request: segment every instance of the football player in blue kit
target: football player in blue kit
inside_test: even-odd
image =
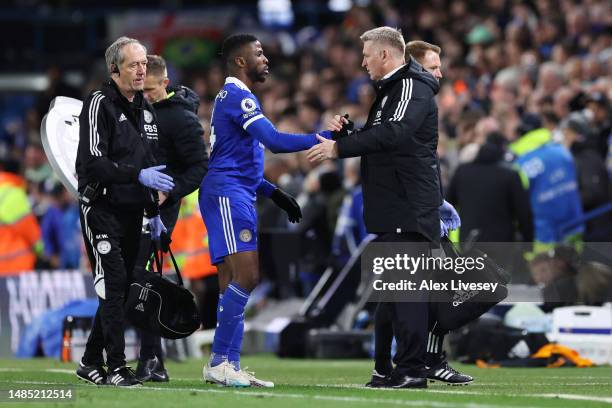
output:
[[[222,54],[229,74],[222,89],[216,96],[211,121],[211,153],[208,172],[202,182],[199,195],[200,208],[209,236],[209,247],[212,263],[217,266],[221,293],[217,311],[218,321],[209,362],[204,368],[203,375],[206,382],[235,387],[274,387],[273,383],[255,378],[254,374],[240,368],[240,354],[244,328],[244,310],[251,292],[258,283],[259,273],[257,246],[257,217],[255,207],[256,195],[263,195],[270,198],[287,212],[291,222],[298,222],[301,217],[301,211],[294,199],[263,178],[264,164],[264,147],[270,149],[273,153],[302,151],[318,143],[317,134],[288,134],[277,131],[273,124],[263,114],[258,100],[250,89],[256,82],[264,82],[269,72],[268,61],[257,38],[249,34],[237,34],[227,38],[223,44]],[[331,138],[331,132],[325,130],[319,134],[326,138]]]

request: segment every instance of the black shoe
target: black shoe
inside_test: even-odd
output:
[[[434,367],[431,367],[427,372],[427,378],[434,381],[439,381],[444,382],[450,385],[466,385],[473,382],[473,377],[459,372],[450,366],[446,360],[443,360],[442,362]]]
[[[77,377],[82,380],[91,384],[98,385],[104,385],[107,375],[107,374],[102,365],[86,365],[80,360],[79,365],[76,371]]]
[[[402,375],[394,372],[391,376],[387,378],[383,387],[386,388],[427,388],[427,378],[416,377],[412,377],[407,375]]]
[[[375,368],[372,372],[372,376],[370,381],[365,384],[365,387],[374,388],[379,388],[384,387],[388,378],[388,376],[378,373],[376,369]]]
[[[152,359],[139,360],[136,372],[136,378],[142,382],[152,381],[153,382],[169,382],[169,377],[167,371],[163,365],[163,361],[157,357],[150,358]]]
[[[115,386],[124,387],[141,386],[142,382],[137,379],[135,374],[131,367],[127,366],[123,366],[115,369],[109,372],[106,379],[106,384]]]

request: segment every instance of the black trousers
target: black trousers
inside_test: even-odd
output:
[[[391,348],[394,335],[392,315],[389,310],[386,303],[378,303],[375,313],[375,324],[374,328],[375,334],[375,369],[381,374],[389,374],[393,368],[391,364]],[[439,362],[442,354],[444,338],[448,332],[440,329],[437,324],[437,314],[438,312],[437,303],[428,303],[428,336],[427,351],[425,357],[425,362],[427,366],[431,366]]]
[[[137,259],[134,269],[134,280],[137,281],[143,278],[144,273],[148,273],[146,268],[152,253],[153,249],[150,232],[142,232],[139,237],[140,242]],[[150,359],[156,356],[163,361],[163,355],[160,336],[141,330],[139,332],[141,342],[140,353],[140,360]],[[167,229],[170,236],[176,224],[178,217],[180,206],[178,202],[171,205],[160,209],[160,214],[162,221]]]
[[[83,363],[87,365],[96,364],[103,364],[103,349],[107,350],[107,367],[111,370],[125,365],[125,340],[124,336],[125,322],[124,304],[132,278],[132,274],[137,255],[142,224],[143,210],[130,210],[113,208],[106,201],[98,200],[92,206],[80,205],[80,218],[83,236],[94,279],[94,286],[99,299],[99,304],[83,357]]]
[[[377,371],[387,374],[391,371],[390,357],[392,336],[395,335],[397,343],[397,351],[393,361],[396,365],[395,369],[399,374],[422,378],[426,363],[425,360],[429,321],[429,310],[428,299],[424,297],[422,301],[406,302],[379,302],[375,314],[375,358]],[[379,235],[373,242],[384,243],[418,243],[406,246],[406,253],[415,257],[419,256],[425,251],[429,251],[429,242],[423,235],[416,233],[404,233],[398,234],[388,233]]]

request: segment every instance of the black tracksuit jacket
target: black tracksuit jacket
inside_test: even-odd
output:
[[[165,208],[175,206],[178,212],[178,203],[180,199],[194,191],[199,187],[208,167],[208,158],[204,142],[204,130],[200,123],[197,113],[199,105],[199,96],[189,88],[182,86],[177,88],[169,88],[169,97],[153,104],[156,113],[160,133],[159,140],[155,154],[158,163],[167,165],[165,172],[173,177],[175,186],[169,193],[167,200],[162,204],[162,215]]]
[[[434,97],[439,89],[438,81],[411,57],[408,63],[391,76],[376,83],[376,97],[364,128],[338,140],[337,149],[340,158],[361,156],[361,172],[364,200],[364,215],[367,231],[371,233],[401,233],[418,232],[432,242],[438,242],[440,234],[439,207],[443,203],[437,153],[438,133],[438,111]]]
[[[98,91],[92,92],[85,101],[79,118],[80,124],[79,142],[76,160],[76,168],[79,192],[82,193],[86,185],[99,183],[101,191],[101,198],[113,207],[134,209],[145,208],[149,217],[158,214],[157,205],[152,190],[139,183],[138,176],[141,169],[156,165],[153,153],[158,139],[158,127],[154,111],[141,92],[137,92],[131,104],[121,93],[112,79]]]

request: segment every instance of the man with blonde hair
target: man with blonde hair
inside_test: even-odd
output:
[[[406,53],[408,58],[412,57],[418,62],[438,80],[442,79],[440,54],[442,50],[439,46],[420,40],[414,40],[416,41],[411,41],[406,44]]]
[[[320,142],[309,150],[308,157],[313,163],[329,159],[361,156],[361,172],[364,203],[364,215],[367,232],[377,234],[376,243],[411,243],[405,246],[408,257],[417,257],[429,252],[430,243],[439,242],[441,231],[441,218],[451,230],[458,226],[458,217],[452,206],[443,201],[437,154],[438,124],[437,106],[434,98],[440,88],[437,79],[413,59],[405,61],[405,43],[400,31],[390,27],[379,27],[366,32],[360,37],[363,42],[363,66],[375,82],[376,98],[364,127],[335,141],[319,138]],[[425,359],[428,330],[428,297],[426,293],[415,294],[410,300],[396,301],[390,296],[378,305],[375,320],[382,321],[391,316],[398,345],[394,369],[387,353],[376,352],[375,371],[384,379],[378,387],[401,388],[424,388],[428,385]],[[346,119],[336,115],[329,125],[330,130],[341,131]]]

